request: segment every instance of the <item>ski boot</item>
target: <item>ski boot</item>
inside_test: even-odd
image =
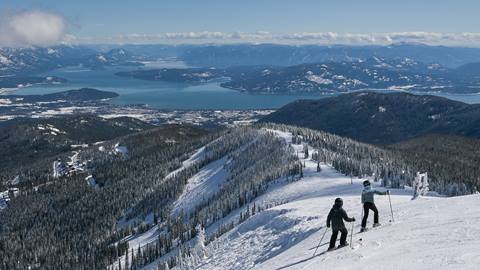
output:
[[[379,223],[374,223],[373,226],[375,228],[381,226],[381,224]]]

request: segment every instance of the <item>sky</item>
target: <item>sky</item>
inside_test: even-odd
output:
[[[368,43],[416,42],[475,46],[480,45],[480,17],[477,13],[480,9],[480,1],[476,0],[294,0],[201,0],[95,0],[0,0],[0,35],[7,36],[0,39],[0,44],[31,43],[45,44],[59,42],[96,43],[151,43],[246,42],[313,43],[351,43],[355,44]],[[47,38],[41,37],[42,32],[46,32]],[[17,18],[14,26],[10,25]]]

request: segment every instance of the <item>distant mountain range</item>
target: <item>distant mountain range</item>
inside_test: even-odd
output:
[[[468,63],[475,62],[480,62],[480,48],[474,48],[448,47],[442,46],[431,46],[420,44],[399,43],[388,46],[350,46],[346,45],[328,46],[308,45],[300,46],[269,44],[206,45],[200,46],[184,47],[183,53],[177,56],[190,66],[207,67],[222,67],[259,65],[288,66],[310,63],[329,62],[357,61],[375,57],[391,59],[400,58],[408,58],[428,64],[432,64],[436,63],[451,68],[455,68]]]
[[[0,76],[24,76],[52,70],[58,68],[72,66],[82,66],[94,69],[114,65],[139,65],[135,57],[119,47],[106,52],[100,52],[85,46],[70,46],[62,45],[47,48],[38,47],[16,48],[0,48]]]
[[[154,61],[158,59],[173,59],[182,61],[195,68],[185,70],[167,69],[148,71],[139,70],[120,74],[119,75],[151,80],[164,80],[191,83],[200,83],[221,77],[230,77],[231,81],[223,84],[224,87],[251,93],[313,94],[377,88],[407,89],[421,91],[432,91],[472,93],[480,91],[480,48],[470,48],[430,46],[418,44],[399,44],[388,46],[297,46],[266,44],[259,45],[241,44],[239,45],[183,45],[179,46],[161,45],[85,46],[69,46],[63,45],[46,48],[37,47],[19,48],[0,48],[0,88],[13,88],[28,84],[48,83],[48,77],[36,75],[61,67],[78,66],[93,69],[98,69],[118,65],[141,66],[143,61]],[[56,78],[55,83],[63,82],[61,78]]]
[[[480,105],[471,105],[435,96],[423,95],[416,95],[404,93],[393,93],[359,92],[316,100],[300,100],[289,104],[262,119],[261,122],[270,122],[301,126],[324,131],[351,138],[359,141],[376,144],[389,144],[406,140],[428,134],[445,134],[458,135],[476,138],[480,138]]]
[[[161,58],[175,58],[195,67],[220,67],[224,68],[238,66],[291,66],[309,63],[362,61],[375,57],[387,59],[403,59],[407,58],[427,64],[438,64],[450,68],[455,68],[469,63],[480,62],[480,48],[474,48],[431,46],[416,44],[395,44],[388,46],[328,46],[310,45],[298,46],[271,44],[204,45],[124,45],[118,46],[106,45],[76,46],[62,45],[45,48],[39,47],[11,48],[0,48],[0,75],[21,74],[46,71],[60,67],[81,65],[90,68],[98,68],[110,65],[139,65],[138,60],[153,60]]]
[[[229,81],[223,82],[221,86],[239,91],[257,94],[314,94],[341,93],[357,90],[374,89],[405,90],[423,92],[480,93],[480,78],[477,64],[468,64],[455,69],[446,68],[438,64],[425,64],[409,58],[399,59],[389,59],[373,57],[366,60],[304,64],[287,67],[255,66],[220,68],[156,69],[152,70],[139,70],[117,73],[117,75],[146,80],[155,80],[188,83],[192,84],[201,83],[228,76]]]

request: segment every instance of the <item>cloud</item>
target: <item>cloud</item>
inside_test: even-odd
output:
[[[251,33],[241,32],[216,32],[205,31],[201,32],[172,32],[153,34],[128,34],[102,38],[74,37],[69,38],[71,42],[84,43],[117,43],[115,44],[135,43],[139,44],[146,43],[171,43],[175,44],[186,43],[268,43],[291,44],[319,44],[330,45],[335,44],[358,45],[385,45],[404,42],[411,43],[422,43],[432,45],[463,46],[469,46],[476,47],[480,46],[480,33],[448,33],[426,32],[410,32],[376,33],[363,34],[351,33],[321,32],[270,33],[272,32],[255,32]]]
[[[49,12],[37,10],[32,10],[28,11],[24,11],[11,14],[4,14],[0,20],[0,46],[26,46],[30,45],[45,46],[56,44],[62,41],[65,35],[66,29],[66,22],[64,18],[57,14]]]

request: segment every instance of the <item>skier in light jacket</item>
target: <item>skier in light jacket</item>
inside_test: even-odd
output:
[[[389,190],[383,192],[376,190],[371,187],[371,183],[367,180],[363,182],[363,184],[364,188],[362,192],[361,200],[363,205],[364,215],[362,221],[361,228],[361,232],[367,231],[366,226],[366,225],[370,209],[374,212],[374,222],[373,227],[381,226],[380,225],[379,220],[379,216],[378,211],[374,202],[374,194],[382,195],[386,195],[389,194]]]

